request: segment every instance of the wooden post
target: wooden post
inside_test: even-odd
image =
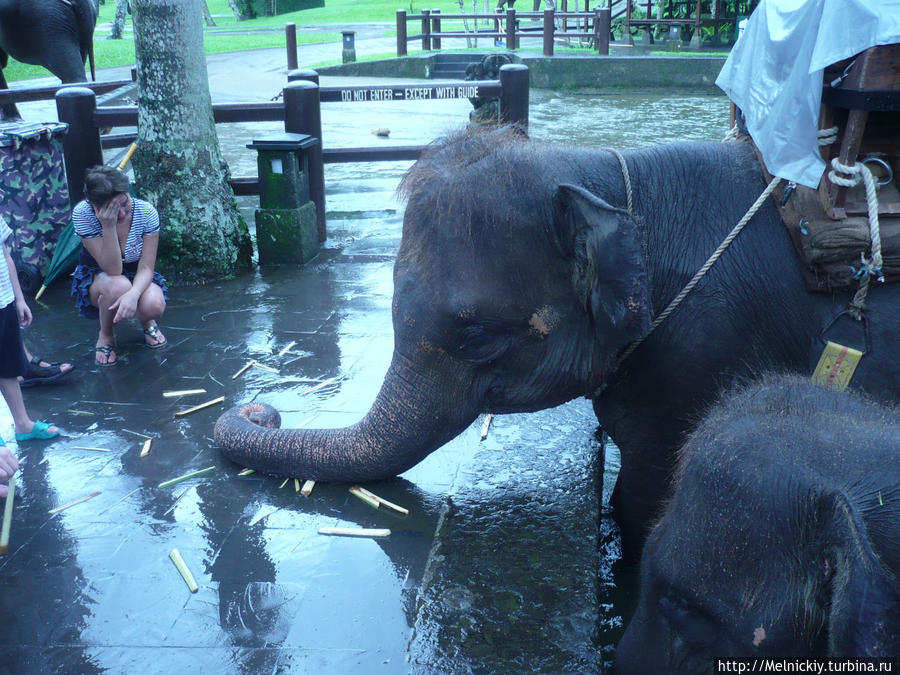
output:
[[[96,109],[96,97],[91,89],[84,87],[66,87],[56,93],[56,101],[58,120],[69,125],[68,131],[62,138],[70,201],[72,208],[84,197],[84,182],[87,169],[96,165],[103,164],[103,155],[101,146],[99,129],[94,125],[94,113]]]
[[[397,55],[399,57],[407,56],[407,25],[406,10],[398,9],[396,13]]]
[[[319,139],[319,144],[308,151],[308,165],[310,188],[310,198],[316,208],[318,238],[321,243],[327,236],[325,212],[324,169],[322,146],[322,133],[319,88],[317,83],[304,80],[298,80],[288,84],[283,90],[283,97],[285,109],[285,132],[307,134]]]
[[[554,30],[555,26],[554,21],[554,11],[551,9],[545,9],[543,12],[543,56],[553,56],[554,50]]]
[[[288,71],[298,69],[298,54],[296,34],[296,25],[291,22],[285,24],[286,41],[287,67]]]
[[[505,64],[500,70],[501,95],[500,100],[500,119],[502,124],[517,124],[527,129],[529,121],[529,72],[528,67],[522,64]]]
[[[611,9],[608,7],[604,8],[595,8],[594,32],[595,36],[595,46],[599,54],[604,55],[609,55],[611,25]]]
[[[626,0],[626,13],[624,31],[624,41],[626,45],[634,46],[634,42],[631,33],[631,20],[632,0]]]
[[[319,83],[319,74],[314,70],[297,69],[288,72],[287,76],[288,82],[303,81],[308,81],[313,82],[318,85]]]
[[[422,9],[422,18],[421,22],[422,28],[422,49],[425,51],[431,51],[431,38],[430,34],[431,30],[430,10],[426,9]]]
[[[432,21],[432,32],[435,36],[433,39],[433,47],[436,51],[441,49],[441,37],[440,39],[441,28],[440,9],[431,9]]]
[[[516,25],[516,19],[515,17],[516,13],[514,9],[506,9],[506,48],[512,50],[516,48],[516,39],[515,35]]]
[[[697,0],[696,9],[696,14],[694,24],[694,32],[689,45],[691,49],[700,50],[702,42],[701,29],[701,4],[702,0]]]

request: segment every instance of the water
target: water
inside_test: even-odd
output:
[[[96,325],[75,319],[64,282],[53,285],[37,307],[28,342],[46,356],[78,364],[64,386],[29,389],[26,400],[34,413],[61,424],[69,436],[56,442],[17,448],[23,467],[9,556],[0,561],[7,592],[0,597],[0,613],[16,617],[0,642],[0,654],[13,670],[37,672],[354,672],[376,668],[385,673],[499,671],[589,672],[603,669],[615,646],[634,581],[611,567],[619,544],[608,516],[597,533],[595,515],[607,501],[619,465],[615,447],[607,447],[601,485],[596,421],[588,401],[581,399],[541,413],[497,416],[486,441],[480,441],[481,420],[398,479],[368,487],[412,512],[402,520],[350,497],[345,486],[319,485],[307,500],[277,478],[235,475],[240,468],[223,459],[209,436],[221,407],[175,419],[172,412],[202,401],[162,399],[160,391],[201,387],[233,404],[253,400],[269,402],[282,412],[284,426],[344,427],[362,417],[378,390],[391,355],[391,271],[402,228],[402,209],[393,192],[410,162],[326,165],[329,238],[317,259],[303,268],[270,268],[206,287],[176,288],[162,325],[173,346],[155,353],[141,347],[136,325],[117,329],[123,365],[102,371],[92,366]],[[534,91],[530,135],[566,144],[609,146],[624,150],[675,140],[722,138],[727,126],[727,100],[679,92],[578,94]],[[428,142],[466,123],[467,101],[325,105],[322,131],[330,147]],[[280,124],[220,126],[221,145],[235,176],[256,174],[256,155],[244,146],[254,138],[281,131]],[[316,534],[325,525],[393,528],[387,541],[336,539]],[[190,596],[167,556],[177,546],[195,575],[201,591]],[[214,473],[171,489],[156,488],[160,481],[211,465]],[[46,511],[96,490],[97,498],[51,517]],[[280,369],[278,375],[254,368],[235,380],[231,377],[250,358]],[[139,433],[155,437],[150,456],[138,458]],[[392,130],[388,141],[369,133],[378,126]],[[242,199],[241,205],[252,224],[253,199]],[[297,343],[285,357],[275,356],[291,340]],[[304,396],[311,385],[328,380],[331,384]],[[0,428],[10,438],[8,417]]]

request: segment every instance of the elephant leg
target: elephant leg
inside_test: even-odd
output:
[[[15,103],[9,103],[0,105],[0,120],[21,120],[21,116]],[[8,89],[8,86],[4,76],[2,67],[0,67],[0,90]],[[5,67],[7,59],[5,53],[0,52],[3,55],[0,58],[0,62]]]

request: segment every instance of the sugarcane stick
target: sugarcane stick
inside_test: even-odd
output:
[[[488,434],[489,428],[492,422],[493,418],[493,414],[488,414],[485,418],[482,428],[481,432],[481,436],[480,438],[482,441],[486,439]]]
[[[375,537],[377,538],[390,536],[392,530],[388,529],[360,529],[333,527],[323,527],[318,530],[319,534],[335,536],[362,537]]]
[[[195,477],[205,474],[214,470],[215,466],[211,466],[204,469],[192,472],[176,478],[165,481],[159,484],[157,488],[164,488]]]
[[[198,590],[198,586],[192,574],[183,559],[178,549],[173,549],[169,555],[188,587],[191,593],[196,593]]]
[[[315,481],[311,480],[306,480],[303,484],[300,493],[305,497],[309,497],[315,485]]]
[[[232,379],[236,379],[240,376],[252,366],[254,362],[252,361],[253,360],[249,361],[240,369],[232,376]]]
[[[139,456],[144,457],[149,454],[151,445],[153,439],[150,438],[145,441],[143,445]]]
[[[176,417],[181,417],[198,411],[217,404],[224,402],[224,395],[217,398],[198,405],[186,410],[177,412],[175,414]]]
[[[397,505],[383,498],[360,486],[355,486],[350,489],[350,491],[365,501],[371,503],[370,499],[375,502],[380,506],[385,506],[385,507],[405,515],[409,515],[409,510],[403,507]]]
[[[0,529],[0,555],[7,553],[12,516],[15,487],[15,473],[8,479],[8,492],[4,509],[2,524],[2,529]]]
[[[370,496],[358,488],[350,488],[350,493],[368,504],[374,508],[378,509],[381,506],[378,500]]]
[[[289,351],[292,347],[296,345],[296,341],[292,341],[284,347],[278,354],[278,356],[282,356]]]
[[[55,508],[48,511],[48,514],[51,515],[93,498],[102,493],[97,491],[68,503]]]
[[[199,389],[180,390],[174,391],[167,391],[162,393],[162,396],[167,398],[172,397],[176,397],[188,395],[202,394],[206,393],[206,389],[201,388]]]

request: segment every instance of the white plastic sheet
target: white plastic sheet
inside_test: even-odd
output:
[[[715,82],[744,113],[749,131],[761,153],[770,173],[809,187],[817,187],[826,165],[819,154],[816,135],[820,107],[823,70],[828,65],[852,56],[872,46],[900,42],[900,0],[761,0]]]

